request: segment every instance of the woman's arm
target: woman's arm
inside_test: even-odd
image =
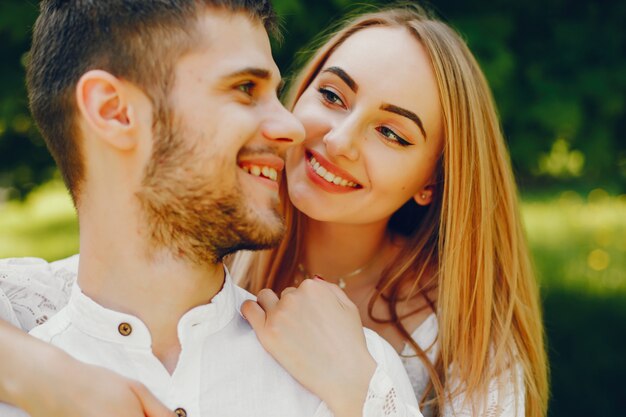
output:
[[[153,417],[175,417],[175,414],[168,410],[140,383],[127,379],[105,369],[81,363],[60,350],[28,335],[0,319],[0,401],[12,404],[26,411],[32,417],[108,417],[112,416]]]
[[[396,353],[385,341],[378,337],[372,338],[368,347],[357,308],[337,286],[316,279],[304,281],[298,289],[286,289],[280,299],[270,290],[264,290],[259,293],[257,302],[248,301],[242,305],[242,314],[247,318],[265,349],[299,382],[322,399],[337,417],[421,416],[408,378]]]
[[[0,259],[0,318],[24,330],[29,331],[34,327],[44,322],[67,304],[73,286],[76,280],[78,264],[78,256],[73,257],[50,263],[42,259],[34,258],[20,258]]]
[[[54,314],[66,304],[76,276],[77,256],[50,264],[42,259],[27,258],[0,259],[0,359],[0,401],[15,405],[25,410],[33,417],[99,417],[125,415],[136,417],[169,417],[173,415],[141,384],[127,379],[107,370],[79,362],[60,350],[28,335],[18,328],[29,330]]]

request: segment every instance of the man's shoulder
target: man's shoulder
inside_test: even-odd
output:
[[[255,301],[256,300],[256,296],[251,293],[243,288],[234,283],[233,284],[234,290],[239,304],[243,303],[246,300],[251,300]]]

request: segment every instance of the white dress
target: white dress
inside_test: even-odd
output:
[[[0,259],[0,318],[27,331],[44,322],[67,304],[76,278],[78,266],[78,254],[69,258],[50,263],[44,260],[33,258]],[[517,385],[510,383],[502,387],[495,378],[489,386],[488,401],[478,413],[474,414],[468,400],[462,395],[458,395],[452,399],[442,411],[442,417],[524,417],[524,394],[520,380]],[[420,411],[398,399],[391,378],[378,369],[370,382],[370,386],[363,413],[363,417],[407,417],[432,416],[432,411],[427,408]],[[414,354],[408,343],[400,355],[416,395],[420,399],[430,380],[426,368]],[[438,346],[436,342],[438,327],[435,314],[431,314],[411,335],[421,348],[425,350],[429,360],[434,361],[438,352]]]

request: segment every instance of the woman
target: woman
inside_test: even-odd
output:
[[[293,84],[287,103],[304,125],[308,136],[303,144],[291,150],[287,158],[288,199],[284,198],[289,224],[287,237],[275,252],[247,256],[238,272],[253,293],[270,286],[277,293],[314,273],[340,285],[358,307],[364,325],[378,331],[400,352],[423,405],[434,405],[433,412],[445,415],[545,415],[547,390],[546,369],[538,295],[519,218],[515,186],[491,94],[482,72],[460,37],[446,25],[418,9],[395,9],[364,15],[348,22],[319,49]],[[272,328],[290,327],[295,316],[300,318],[299,326],[306,328],[330,322],[318,316],[329,311],[302,312],[302,305],[313,305],[302,290],[287,290],[294,299],[271,324]],[[282,362],[305,363],[320,348],[306,350],[307,343],[289,345],[291,331],[262,342]],[[278,312],[271,294],[259,293],[259,304]],[[323,381],[308,387],[318,394],[323,392]],[[338,361],[331,366],[340,375],[343,362]],[[302,381],[297,367],[286,367]]]
[[[515,186],[491,94],[478,65],[458,35],[446,25],[417,8],[398,8],[360,16],[347,22],[313,56],[292,85],[287,102],[306,127],[307,138],[303,145],[291,151],[287,158],[287,190],[283,186],[288,235],[277,250],[259,254],[241,254],[233,262],[233,273],[252,292],[259,293],[258,304],[248,303],[242,309],[267,349],[299,380],[332,407],[342,399],[365,399],[368,384],[385,377],[375,374],[368,359],[349,354],[362,349],[362,338],[354,337],[359,315],[364,325],[377,331],[401,353],[426,415],[544,416],[546,411],[547,374],[538,296],[519,219]],[[352,302],[346,300],[333,284],[308,279],[315,273],[342,287]],[[351,379],[353,368],[369,367],[365,378]],[[271,290],[258,291],[267,287],[284,294],[280,302]]]

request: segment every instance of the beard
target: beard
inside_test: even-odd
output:
[[[284,221],[278,210],[278,197],[272,208],[261,213],[249,206],[238,182],[236,170],[232,178],[225,178],[229,172],[233,172],[233,162],[217,155],[211,158],[200,159],[197,155],[207,154],[197,150],[199,143],[210,143],[210,139],[194,141],[184,139],[182,126],[169,114],[160,114],[154,126],[154,149],[145,170],[141,188],[136,195],[139,200],[145,227],[148,233],[149,254],[158,253],[164,249],[175,257],[184,258],[197,265],[215,264],[222,261],[223,257],[239,250],[258,250],[271,248],[280,243],[285,231]],[[239,154],[253,154],[259,152],[267,152],[267,148],[259,149],[243,148]]]

